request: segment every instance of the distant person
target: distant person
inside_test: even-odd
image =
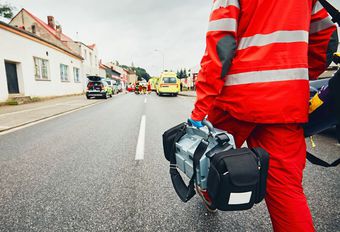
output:
[[[151,93],[151,83],[149,82],[148,81],[147,88],[148,93]]]
[[[306,159],[306,147],[304,135],[301,124],[308,121],[309,79],[316,79],[323,72],[330,63],[331,54],[336,51],[338,43],[336,27],[331,21],[325,9],[315,0],[235,0],[231,1],[221,0],[215,0],[213,4],[206,40],[207,41],[205,54],[201,62],[201,67],[196,84],[197,100],[190,120],[198,127],[202,126],[201,121],[207,116],[214,126],[227,131],[234,135],[238,148],[246,141],[249,147],[262,147],[270,153],[270,165],[267,182],[266,202],[271,218],[274,231],[305,232],[314,231],[312,219],[302,185],[302,180]],[[209,199],[209,193],[201,191],[198,187],[199,194],[204,196],[204,202],[211,211],[216,210]]]

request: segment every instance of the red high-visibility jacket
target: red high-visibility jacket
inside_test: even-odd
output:
[[[309,79],[316,79],[324,71],[331,61],[332,53],[336,51],[338,40],[336,28],[325,9],[315,0],[214,0],[206,40],[207,45],[205,54],[201,62],[201,67],[196,85],[197,93],[197,100],[191,117],[195,120],[202,120],[214,106],[219,107],[228,112],[234,117],[240,120],[259,123],[298,123],[306,122],[308,117]]]

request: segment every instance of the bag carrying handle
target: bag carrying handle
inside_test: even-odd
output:
[[[206,119],[203,119],[202,121],[202,125],[206,126],[209,130],[209,131],[211,134],[215,134],[216,133],[215,129],[212,124],[211,122]]]

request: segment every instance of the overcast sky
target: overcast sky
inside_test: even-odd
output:
[[[108,1],[100,0],[12,0],[8,1],[18,9],[24,8],[45,21],[48,15],[53,15],[62,26],[64,33],[75,40],[79,40],[87,44],[96,43],[99,50],[99,56],[105,62],[117,60],[122,64],[130,65],[133,61],[135,66],[145,67],[151,75],[159,75],[162,69],[162,51],[165,57],[165,68],[176,70],[182,68],[198,68],[200,60],[204,52],[205,44],[205,36],[212,0],[172,0],[166,1],[162,0],[112,0]],[[333,3],[340,9],[340,0],[328,0]]]

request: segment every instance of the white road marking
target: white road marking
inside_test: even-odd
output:
[[[147,98],[145,97],[144,103],[146,104],[147,102]]]
[[[144,114],[141,119],[141,121],[139,133],[137,145],[136,149],[136,153],[135,160],[143,160],[144,158],[145,139],[145,135],[146,121],[146,117]]]

